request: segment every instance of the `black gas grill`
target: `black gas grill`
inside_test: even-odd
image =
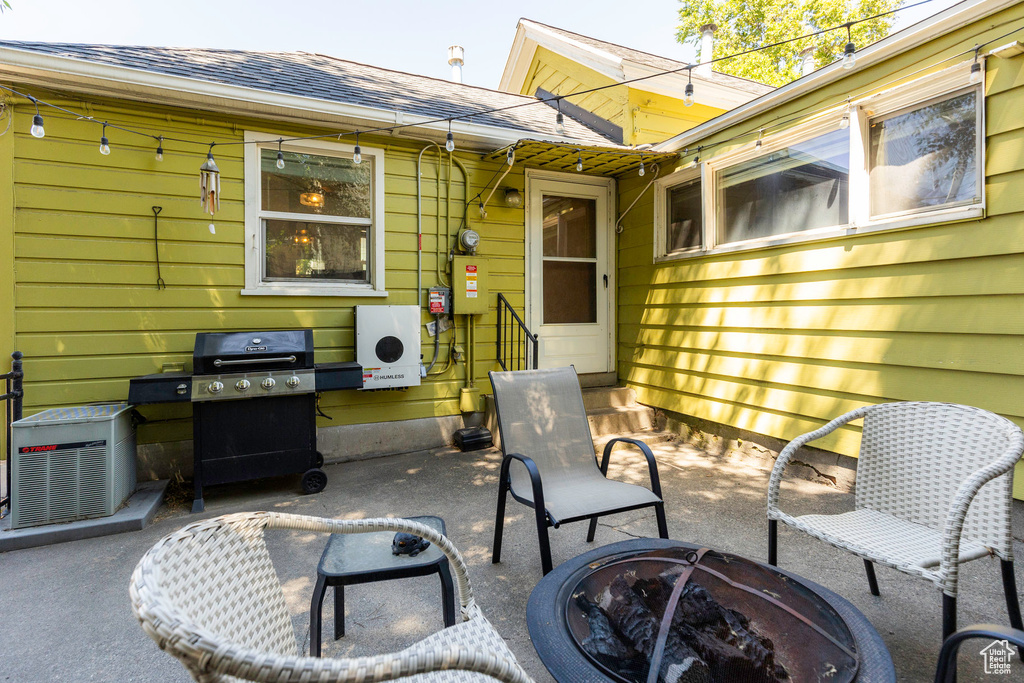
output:
[[[326,475],[320,468],[324,462],[316,447],[316,395],[321,391],[362,387],[362,370],[355,362],[315,365],[312,329],[300,330],[196,334],[192,373],[163,373],[131,379],[128,400],[133,405],[190,401],[193,405],[194,492],[193,513],[204,510],[203,486],[290,474],[302,473],[302,488],[307,493],[319,492],[326,486]]]

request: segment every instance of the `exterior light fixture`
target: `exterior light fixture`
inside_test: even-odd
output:
[[[505,191],[505,202],[507,207],[514,208],[518,208],[522,205],[523,199],[522,195],[516,188],[507,188]]]

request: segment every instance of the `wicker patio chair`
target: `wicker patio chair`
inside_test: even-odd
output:
[[[767,509],[769,524],[769,564],[777,564],[777,525],[779,521],[863,558],[871,593],[879,596],[873,562],[932,581],[943,593],[943,639],[955,632],[958,571],[960,563],[990,555],[999,556],[1010,623],[1018,629],[1023,627],[1014,578],[1011,530],[1013,468],[1024,450],[1024,432],[1009,420],[984,410],[962,405],[925,402],[902,402],[868,406],[844,414],[815,431],[800,436],[786,446],[776,461],[770,478]],[[791,516],[778,508],[782,473],[799,448],[834,431],[843,424],[864,418],[857,469],[854,511],[833,515]]]
[[[598,517],[645,507],[654,507],[660,538],[668,538],[664,507],[656,462],[650,448],[640,440],[616,437],[606,444],[599,469],[578,379],[574,368],[566,368],[489,373],[493,389],[503,457],[500,473],[492,562],[500,562],[506,495],[510,492],[514,499],[534,509],[543,573],[551,572],[552,564],[547,527],[589,519],[588,543],[594,540]],[[638,448],[646,458],[652,489],[606,478],[612,447],[621,441]]]
[[[990,643],[982,652],[990,647],[1009,648],[1010,644],[1017,647],[1018,661],[1009,661],[1009,671],[1015,671],[1024,665],[1019,659],[1024,650],[1024,630],[1015,629],[993,624],[978,624],[957,631],[951,636],[945,640],[941,648],[934,683],[956,683],[957,658],[960,647],[967,639],[981,639]],[[1005,674],[1001,672],[987,672],[996,674],[996,679],[1000,678]]]
[[[207,683],[234,681],[313,682],[356,682],[404,679],[420,683],[499,680],[511,683],[527,683],[531,680],[475,604],[463,559],[448,539],[426,525],[402,519],[388,518],[350,521],[265,512],[227,515],[191,524],[159,541],[144,555],[133,573],[130,588],[132,608],[143,629],[161,648],[181,661],[196,682]],[[397,653],[344,659],[325,659],[301,655],[279,581],[264,540],[265,529],[283,529],[325,533],[411,532],[438,545],[448,558],[457,585],[462,621]]]

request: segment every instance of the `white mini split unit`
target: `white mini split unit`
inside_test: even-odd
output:
[[[112,515],[136,489],[136,436],[131,417],[131,406],[121,403],[50,409],[12,423],[12,529]]]
[[[397,306],[355,306],[356,360],[363,368],[363,390],[416,386],[420,386],[420,349],[421,345],[420,328],[420,307],[413,305]]]

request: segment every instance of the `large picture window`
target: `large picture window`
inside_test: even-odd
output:
[[[343,146],[318,144],[282,147],[283,167],[278,164],[278,146],[274,140],[265,145],[258,141],[246,151],[247,219],[247,238],[253,243],[246,253],[247,285],[245,293],[355,295],[371,295],[383,290],[382,255],[381,183],[383,155],[364,147],[360,165],[354,162],[350,151]]]
[[[766,133],[762,130],[753,141],[736,142],[749,135],[732,129],[723,130],[725,151],[655,181],[654,222],[654,259],[658,261],[732,250],[744,250],[848,235],[853,233],[973,219],[984,216],[984,88],[969,80],[971,60],[812,115],[796,126]],[[721,142],[711,138],[692,142],[715,147]]]

